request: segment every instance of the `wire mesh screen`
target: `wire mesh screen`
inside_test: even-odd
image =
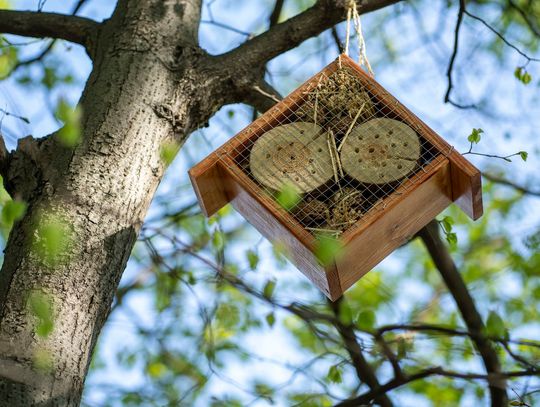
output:
[[[398,104],[387,102],[364,86],[357,73],[345,65],[330,73],[324,71],[303,89],[300,97],[287,101],[287,109],[274,114],[270,111],[261,117],[262,125],[251,128],[242,143],[225,152],[242,172],[246,174],[262,191],[275,199],[284,189],[296,191],[301,200],[289,212],[300,225],[313,234],[328,233],[337,236],[360,225],[370,211],[383,210],[391,200],[412,186],[418,173],[425,171],[427,165],[442,158],[441,152],[421,135],[425,129]]]

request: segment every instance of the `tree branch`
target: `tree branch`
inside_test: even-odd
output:
[[[314,6],[284,22],[276,25],[267,31],[244,43],[235,49],[221,56],[223,58],[236,64],[240,63],[245,66],[260,67],[273,58],[297,46],[307,39],[317,35],[343,20],[346,15],[346,0],[318,0]],[[365,0],[358,2],[358,12],[362,14],[386,7],[402,0]]]
[[[414,374],[408,375],[401,378],[395,378],[380,387],[376,390],[371,390],[353,399],[345,400],[333,407],[356,407],[368,404],[377,397],[390,391],[414,381],[424,379],[431,376],[439,376],[464,379],[465,380],[486,380],[490,383],[496,381],[503,381],[507,378],[516,377],[532,376],[537,375],[537,371],[533,370],[513,371],[486,374],[468,373],[461,373],[444,369],[440,367],[430,367]]]
[[[500,176],[494,174],[486,173],[482,173],[482,176],[492,182],[503,185],[511,187],[524,194],[534,196],[540,197],[540,189],[538,190],[531,189],[526,186],[518,184],[514,182]]]
[[[335,325],[344,343],[345,348],[349,354],[357,375],[360,380],[369,386],[372,391],[376,391],[381,386],[372,368],[364,356],[353,329],[351,326],[346,326],[341,323]],[[374,401],[384,407],[391,407],[393,404],[386,394],[383,393]],[[338,301],[334,302],[328,301],[329,305],[337,319],[339,322],[339,313],[340,305],[343,300],[341,297]]]
[[[242,102],[247,104],[253,107],[258,111],[262,113],[271,108],[275,104],[281,100],[281,96],[269,83],[262,79],[258,83],[254,85],[249,89],[244,92],[242,92],[244,97]]]
[[[446,74],[448,79],[448,84],[444,100],[445,103],[449,103],[456,107],[464,109],[475,108],[475,104],[465,105],[456,102],[451,99],[451,92],[453,88],[453,79],[452,74],[459,47],[459,34],[465,11],[465,0],[460,0],[459,5],[458,14],[456,24],[454,31],[454,42],[453,51],[451,55],[449,63]]]
[[[13,70],[14,72],[18,68],[22,66],[27,66],[39,61],[43,60],[50,52],[53,48],[57,40],[58,39],[52,39],[46,47],[36,55],[27,59],[22,61],[18,61]],[[79,10],[83,7],[87,0],[79,0],[71,12],[71,15],[76,15]]]
[[[435,221],[431,221],[427,226],[420,230],[418,234],[424,243],[452,296],[471,335],[471,338],[483,361],[486,370],[488,374],[498,374],[500,371],[500,363],[495,350],[492,346],[492,342],[484,336],[485,326],[465,283],[462,278],[446,247],[439,234],[439,224]],[[493,380],[489,382],[491,398],[491,405],[494,407],[502,407],[507,405],[506,382],[503,377],[498,380]]]
[[[51,13],[5,10],[0,10],[0,32],[3,33],[31,37],[42,38],[46,37],[65,40],[82,45],[89,50],[100,24],[88,18]]]

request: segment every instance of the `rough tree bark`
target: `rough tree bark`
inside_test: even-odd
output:
[[[82,141],[75,149],[64,148],[54,135],[38,140],[28,137],[19,141],[16,151],[8,153],[0,142],[0,170],[8,193],[29,203],[27,213],[12,229],[5,252],[5,259],[0,275],[0,405],[13,406],[43,405],[78,406],[93,347],[109,312],[113,297],[149,205],[166,167],[160,156],[161,147],[172,140],[180,146],[192,131],[204,125],[221,106],[235,102],[247,102],[263,112],[275,102],[267,96],[274,91],[262,78],[266,62],[336,24],[345,17],[346,0],[318,0],[313,7],[223,55],[211,57],[197,45],[201,0],[150,1],[120,0],[112,17],[101,24],[86,19],[42,13],[0,11],[0,32],[29,36],[61,38],[84,45],[95,64],[80,101],[84,113]],[[34,250],[40,239],[40,223],[58,217],[69,226],[70,244],[67,251],[51,262]],[[45,339],[35,335],[35,320],[26,303],[33,292],[41,292],[53,300],[54,330]],[[365,0],[357,2],[360,14],[384,7],[401,0]],[[52,358],[50,369],[36,369],[35,356],[44,352]],[[373,387],[379,386],[373,376]]]
[[[200,7],[195,1],[178,2],[174,7],[161,2],[133,2],[120,2],[112,18],[99,29],[94,50],[94,68],[80,102],[84,112],[82,144],[74,150],[64,148],[53,135],[43,140],[23,139],[9,160],[5,174],[6,185],[10,193],[28,202],[28,213],[12,230],[5,253],[5,262],[0,274],[0,398],[2,405],[18,406],[41,405],[78,405],[92,350],[109,310],[115,290],[154,192],[166,168],[160,157],[160,146],[174,138],[180,144],[189,132],[207,120],[218,106],[208,103],[211,78],[195,67],[203,54],[196,46]],[[70,227],[73,240],[68,252],[55,262],[53,270],[32,248],[39,222],[54,215],[61,216]],[[33,289],[52,297],[55,317],[54,331],[45,339],[37,338],[26,301]],[[50,372],[32,368],[35,355],[44,350],[52,356],[53,368]]]

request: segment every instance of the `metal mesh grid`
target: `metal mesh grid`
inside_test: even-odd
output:
[[[427,130],[399,104],[393,103],[377,90],[377,95],[364,86],[358,75],[348,67],[343,66],[331,73],[322,72],[295,101],[288,100],[286,111],[270,111],[261,117],[264,125],[248,129],[249,133],[242,143],[224,153],[265,193],[275,198],[283,188],[293,188],[301,195],[301,201],[289,211],[293,218],[312,234],[329,233],[338,236],[361,225],[369,212],[384,210],[389,202],[412,187],[417,174],[426,171],[426,166],[443,158],[441,151],[421,136]]]

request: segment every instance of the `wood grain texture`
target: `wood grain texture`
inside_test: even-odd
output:
[[[204,215],[210,217],[229,202],[230,191],[228,191],[228,177],[227,172],[223,170],[223,166],[216,153],[212,153],[199,163],[188,171],[191,182]]]
[[[275,127],[259,137],[253,146],[250,153],[250,167],[252,175],[262,184],[276,191],[281,190],[285,184],[293,185],[299,193],[309,192],[319,187],[328,181],[333,176],[333,170],[331,158],[327,145],[326,136],[321,127],[312,122],[295,122]]]
[[[402,122],[386,118],[375,118],[359,125],[354,128],[343,142],[343,148],[341,152],[341,159],[344,170],[355,179],[361,182],[373,184],[386,184],[403,178],[412,172],[417,166],[421,150],[419,138],[414,130]]]
[[[341,284],[341,290],[345,291],[399,246],[405,243],[417,232],[451,203],[451,195],[450,162],[444,158],[439,164],[435,172],[425,181],[416,185],[407,194],[406,198],[395,201],[381,212],[379,216],[373,219],[372,223],[345,246],[345,256],[337,261],[337,268]]]
[[[333,300],[337,299],[342,293],[337,272],[334,265],[326,268],[319,263],[314,254],[314,238],[299,225],[294,225],[295,220],[284,210],[275,206],[274,202],[267,202],[268,197],[259,193],[245,182],[251,180],[243,178],[244,174],[240,173],[232,173],[230,184],[234,197],[231,202],[234,208],[245,217],[247,221],[257,229],[268,240],[284,249],[286,257],[328,297]]]
[[[454,151],[450,156],[451,162],[452,189],[453,193],[452,199],[473,221],[481,217],[483,213],[482,186],[481,185],[481,172],[460,154]]]

